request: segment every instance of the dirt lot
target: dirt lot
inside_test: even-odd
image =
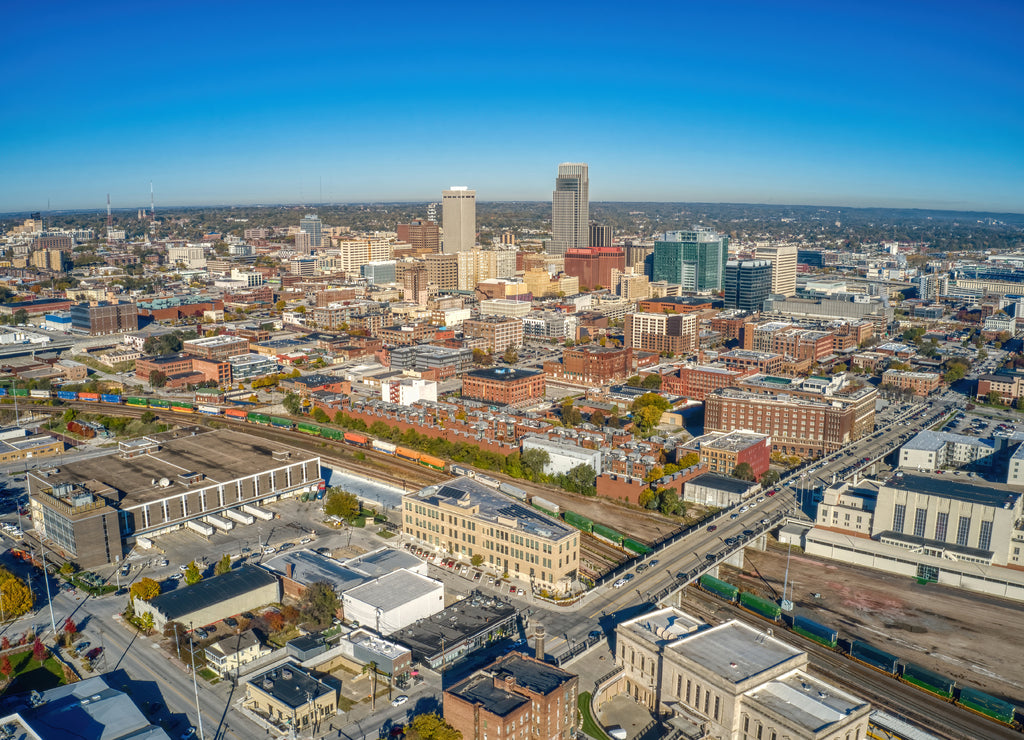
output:
[[[842,637],[861,639],[902,658],[1024,706],[1024,640],[1020,639],[1024,624],[1024,605],[934,585],[919,585],[915,580],[794,554],[788,567],[796,613],[837,629]],[[747,550],[745,573],[723,568],[723,577],[745,589],[768,595],[769,591],[755,573],[752,566],[781,594],[787,559],[784,549],[765,552]],[[820,600],[811,596],[820,592]]]
[[[641,542],[649,544],[658,540],[679,528],[682,524],[670,521],[660,516],[635,509],[631,509],[610,500],[597,497],[590,497],[551,489],[520,480],[515,480],[512,484],[545,498],[559,505],[564,510],[573,511],[587,517],[593,521],[613,528]]]

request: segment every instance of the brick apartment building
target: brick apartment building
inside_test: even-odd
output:
[[[528,737],[532,740],[567,740],[573,736],[577,716],[578,676],[539,660],[515,652],[504,656],[443,693],[443,713],[446,722],[461,733],[463,740],[492,740],[500,738],[515,740]]]
[[[996,392],[1003,403],[1013,403],[1024,395],[1024,374],[1016,372],[1006,371],[979,376],[976,397],[980,400],[986,400],[989,393]]]
[[[249,353],[249,341],[241,337],[226,335],[220,335],[211,337],[203,337],[183,341],[183,352],[198,358],[213,360],[225,360],[229,357]]]
[[[188,355],[181,354],[173,356],[141,358],[136,360],[135,371],[136,377],[148,381],[152,372],[157,371],[163,373],[167,378],[167,387],[172,388],[212,381],[220,385],[229,385],[232,381],[232,365],[225,361],[204,359]]]
[[[411,346],[432,341],[436,332],[436,327],[429,324],[412,324],[408,325],[395,325],[381,328],[378,333],[379,337],[385,345],[394,346]]]
[[[622,249],[611,247],[591,247],[579,249],[568,249],[565,255],[564,264],[564,271],[566,275],[577,277],[582,290],[591,290],[601,287],[606,288],[611,287],[613,269],[623,273],[625,269],[625,254]]]
[[[941,386],[941,377],[938,373],[886,370],[882,376],[882,386],[890,385],[900,390],[908,391],[917,396],[927,397]]]
[[[720,354],[718,359],[730,369],[752,373],[761,373],[774,374],[782,371],[785,358],[781,354],[751,350],[742,350],[738,349]]]
[[[727,432],[738,429],[751,430],[771,437],[773,451],[804,457],[816,457],[833,452],[873,432],[877,391],[871,386],[845,388],[823,392],[811,388],[819,388],[818,379],[807,379],[808,388],[803,388],[800,380],[754,376],[738,382],[735,387],[714,391],[707,396],[705,403],[705,431]]]
[[[651,298],[639,301],[637,305],[637,313],[691,313],[711,310],[717,308],[721,309],[724,304],[721,299],[710,299],[687,296],[667,296],[658,298]]]
[[[94,335],[110,334],[128,331],[134,331],[138,329],[138,310],[135,302],[119,301],[115,302],[103,301],[96,301],[89,303],[80,303],[71,306],[72,328]]]
[[[754,432],[738,430],[726,433],[710,432],[689,442],[685,447],[697,451],[700,457],[700,462],[711,472],[727,475],[731,475],[734,469],[743,462],[749,464],[757,480],[769,469],[772,444],[770,436]]]
[[[489,403],[512,405],[540,400],[545,396],[545,374],[540,371],[501,367],[476,370],[466,373],[463,377],[462,397]]]
[[[564,379],[591,384],[600,384],[624,380],[633,374],[633,350],[629,348],[620,348],[593,346],[574,347],[563,350],[561,360],[544,362],[544,370],[548,375]]]
[[[662,390],[694,400],[704,401],[709,393],[722,388],[733,386],[741,379],[749,375],[750,371],[734,369],[717,365],[696,365],[681,367],[678,372],[662,377]]]
[[[522,345],[524,333],[522,320],[514,317],[489,316],[478,319],[465,320],[462,325],[463,334],[467,337],[476,337],[484,340],[484,345],[489,351],[501,354],[509,347],[518,347]]]
[[[697,345],[698,320],[695,313],[635,313],[626,315],[624,325],[625,343],[628,348],[671,354],[681,354],[695,349]]]

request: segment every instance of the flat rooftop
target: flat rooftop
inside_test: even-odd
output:
[[[765,435],[750,431],[737,430],[725,434],[715,439],[710,439],[702,443],[702,447],[736,452],[744,450],[751,446],[769,439],[768,435]]]
[[[186,433],[182,435],[155,435],[151,438],[159,442],[159,450],[154,445],[150,452],[124,459],[113,450],[111,455],[62,464],[59,474],[47,469],[30,473],[33,491],[51,488],[60,483],[77,483],[88,480],[99,481],[121,493],[120,508],[147,503],[190,490],[227,482],[291,464],[317,459],[316,455],[239,431],[222,429],[213,431]],[[188,473],[199,473],[204,477],[187,488],[179,476]],[[274,453],[289,452],[287,460],[274,459]],[[167,487],[152,483],[167,478],[172,484]]]
[[[535,693],[542,695],[547,695],[575,677],[574,674],[541,661],[529,658],[519,653],[512,653],[498,663],[492,666],[490,671],[496,679],[503,681],[508,677],[514,677],[517,685],[522,686]]]
[[[301,549],[277,554],[261,563],[260,567],[275,574],[286,577],[303,586],[319,581],[329,583],[337,592],[341,593],[367,582],[371,578],[367,574],[349,567],[344,563],[308,549]]]
[[[708,630],[702,631],[682,639],[668,648],[728,681],[740,683],[790,661],[794,661],[793,668],[801,667],[803,662],[798,663],[793,660],[801,658],[806,662],[806,655],[801,651],[752,627],[736,621],[731,621]]]
[[[627,630],[633,635],[652,643],[660,645],[675,641],[690,634],[707,625],[702,621],[673,607],[670,607],[646,614],[623,623],[619,628]]]
[[[916,435],[903,446],[905,450],[938,451],[947,443],[952,443],[980,447],[993,448],[992,442],[974,437],[954,433],[923,430]]]
[[[732,493],[743,494],[752,487],[757,485],[756,482],[747,481],[715,473],[705,473],[686,482],[686,485],[705,486],[718,490],[723,490]]]
[[[306,672],[302,667],[294,663],[288,663],[258,675],[247,682],[252,686],[272,696],[281,703],[294,709],[304,706],[312,700],[336,690]]]
[[[467,509],[478,507],[476,518],[496,522],[500,519],[514,521],[518,528],[532,535],[552,540],[559,540],[574,534],[577,530],[518,502],[513,499],[470,478],[461,477],[444,483],[427,487],[414,494],[407,494],[408,498],[417,499],[436,506],[442,504]]]
[[[391,639],[410,648],[416,660],[425,660],[493,628],[516,615],[518,610],[511,604],[498,598],[476,592],[470,596],[429,617],[423,619],[390,635]]]
[[[810,676],[802,671],[795,671],[785,676],[769,682],[749,692],[747,696],[756,703],[796,724],[815,735],[827,731],[830,726],[845,720],[850,715],[859,710],[867,710],[868,704],[830,684]]]
[[[487,712],[499,716],[506,716],[530,702],[529,698],[496,686],[492,677],[485,674],[476,674],[449,690],[449,693],[463,700],[472,705],[479,703]]]
[[[894,475],[885,482],[885,487],[913,492],[997,508],[1012,508],[1022,494],[1019,490],[1015,490],[1007,486],[986,481],[975,483],[957,477],[946,475],[928,475],[903,473]]]
[[[119,690],[111,688],[100,675],[43,692],[44,704],[21,712],[25,723],[35,731],[32,735],[23,737],[42,737],[48,740],[123,740],[169,740],[168,734],[161,728],[150,723],[128,695]]]
[[[386,547],[378,549],[343,562],[345,566],[370,577],[378,578],[388,573],[401,569],[413,570],[425,566],[425,561],[407,552]]]
[[[466,373],[466,376],[487,380],[508,382],[518,380],[534,377],[542,374],[542,371],[536,370],[529,370],[514,368],[499,367],[497,368],[489,368],[474,370]]]
[[[404,569],[392,572],[347,590],[344,595],[345,599],[354,599],[387,612],[396,608],[407,602],[440,591],[443,607],[443,582]]]

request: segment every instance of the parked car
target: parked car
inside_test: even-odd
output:
[[[401,695],[394,698],[391,703],[393,707],[397,707],[402,705],[406,703],[410,698],[406,695]]]
[[[613,588],[617,588],[616,589],[620,588],[626,584],[626,580],[624,578],[620,578],[613,583]]]
[[[238,627],[238,620],[232,617],[228,617],[223,619],[224,624],[232,628]]]

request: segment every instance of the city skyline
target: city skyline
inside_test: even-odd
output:
[[[86,8],[24,5],[11,8],[9,43],[0,54],[7,92],[0,122],[1,212],[100,208],[109,193],[116,208],[148,206],[150,180],[160,207],[216,204],[432,201],[447,182],[471,182],[483,201],[550,199],[550,170],[561,161],[586,161],[600,174],[590,200],[901,207],[1006,212],[1024,212],[1024,55],[1013,35],[1024,23],[1024,10],[1002,3],[932,6],[861,4],[855,10],[793,2],[770,6],[751,3],[630,8],[543,8],[543,25],[526,6],[510,17],[498,8],[482,8],[467,21],[416,14],[416,24],[391,24],[410,4],[389,15],[316,3],[301,10],[260,2],[137,12],[109,2]],[[268,54],[279,35],[307,35],[310,16],[325,33],[302,54]],[[571,22],[593,44],[582,50],[558,44],[560,30]],[[658,34],[669,27],[684,30],[685,42],[669,42]],[[450,75],[454,59],[472,60]]]

